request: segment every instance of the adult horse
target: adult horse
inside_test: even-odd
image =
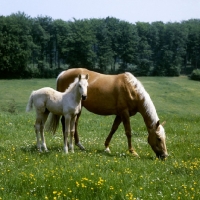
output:
[[[148,142],[152,148],[158,158],[164,158],[168,156],[166,147],[165,138],[165,132],[163,126],[160,122],[153,103],[149,95],[144,88],[140,82],[132,74],[127,72],[122,74],[116,75],[106,75],[98,73],[82,68],[74,68],[61,72],[57,79],[57,90],[63,92],[76,76],[81,73],[85,74],[89,74],[88,97],[86,101],[82,102],[82,106],[91,112],[101,115],[116,115],[115,119],[112,126],[111,130],[105,142],[106,151],[110,153],[109,144],[113,135],[118,128],[118,127],[122,121],[123,123],[128,142],[128,149],[133,155],[138,156],[131,143],[131,135],[130,116],[135,115],[138,111],[142,115],[148,131]],[[80,143],[77,130],[78,122],[81,112],[77,117],[75,125],[75,132],[74,136],[76,145],[83,149],[84,148]],[[63,124],[63,131],[65,129]],[[62,125],[63,123],[63,117],[62,119]]]

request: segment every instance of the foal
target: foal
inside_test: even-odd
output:
[[[36,119],[34,127],[37,138],[37,147],[39,151],[42,151],[42,146],[46,152],[47,148],[44,135],[44,126],[50,112],[58,117],[63,116],[65,117],[65,126],[66,128],[64,134],[63,132],[64,138],[64,149],[65,153],[68,153],[68,143],[67,138],[70,133],[70,138],[69,147],[74,153],[73,140],[72,142],[75,129],[75,122],[77,115],[81,110],[81,99],[85,100],[87,97],[88,78],[89,78],[88,74],[86,75],[78,75],[78,76],[65,92],[59,92],[49,87],[45,87],[38,90],[32,92],[29,99],[26,109],[27,112],[30,111],[34,104],[36,112]],[[42,144],[40,142],[39,133],[40,133]]]

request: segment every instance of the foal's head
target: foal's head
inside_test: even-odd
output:
[[[168,156],[165,140],[166,138],[165,134],[165,130],[164,130],[163,126],[165,122],[161,124],[158,122],[160,121],[158,121],[155,127],[150,130],[149,131],[148,142],[158,158],[164,159],[165,158]]]
[[[79,91],[82,97],[82,100],[86,100],[87,96],[87,91],[88,83],[89,75],[87,74],[88,75],[83,75],[79,74],[78,78],[79,78],[78,84],[79,88]]]

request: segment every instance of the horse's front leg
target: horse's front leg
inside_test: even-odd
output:
[[[71,117],[66,115],[65,115],[65,129],[63,134],[64,138],[64,152],[67,153],[68,153],[68,136],[70,132],[70,125]]]
[[[125,133],[127,137],[128,142],[128,146],[129,152],[133,155],[137,157],[139,157],[139,156],[136,152],[132,146],[131,139],[131,131],[130,120],[130,116],[128,111],[125,111],[123,112],[121,118],[122,116],[123,126],[124,124]]]
[[[71,117],[70,128],[70,138],[69,147],[69,151],[70,149],[73,154],[74,152],[74,148],[73,141],[75,129],[75,126],[76,116],[72,118]]]
[[[109,153],[111,152],[109,148],[109,144],[111,140],[113,135],[116,131],[117,130],[119,125],[120,125],[121,121],[122,121],[120,116],[116,116],[114,121],[110,132],[107,138],[106,137],[105,146],[106,149],[104,150]]]
[[[79,139],[78,130],[78,121],[81,114],[81,111],[77,116],[76,120],[75,121],[75,129],[74,133],[75,145],[79,147],[81,150],[85,150],[85,148],[81,143]],[[63,134],[64,136],[65,128],[65,118],[63,115],[61,119],[62,127]]]

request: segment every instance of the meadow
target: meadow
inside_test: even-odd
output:
[[[36,148],[36,140],[33,126],[35,118],[35,112],[26,113],[25,108],[31,91],[47,86],[55,88],[55,79],[4,80],[0,80],[0,195],[0,199],[5,200],[21,200],[27,199],[32,200],[45,199],[94,200],[113,199],[117,200],[176,199],[200,199],[200,100],[200,82],[191,81],[186,77],[139,77],[145,88],[150,95],[155,106],[159,117],[161,121],[166,121],[165,127],[167,139],[167,146],[169,157],[164,161],[157,159],[147,142],[147,131],[140,113],[131,118],[132,136],[132,142],[140,158],[136,158],[130,155],[127,151],[127,141],[122,124],[118,129],[113,138],[110,146],[111,154],[104,153],[104,142],[111,128],[114,116],[98,116],[83,109],[78,128],[81,142],[87,148],[84,152],[75,147],[75,153],[64,154],[63,149],[63,138],[60,126],[55,136],[45,132],[46,141],[49,152],[38,152]]]

